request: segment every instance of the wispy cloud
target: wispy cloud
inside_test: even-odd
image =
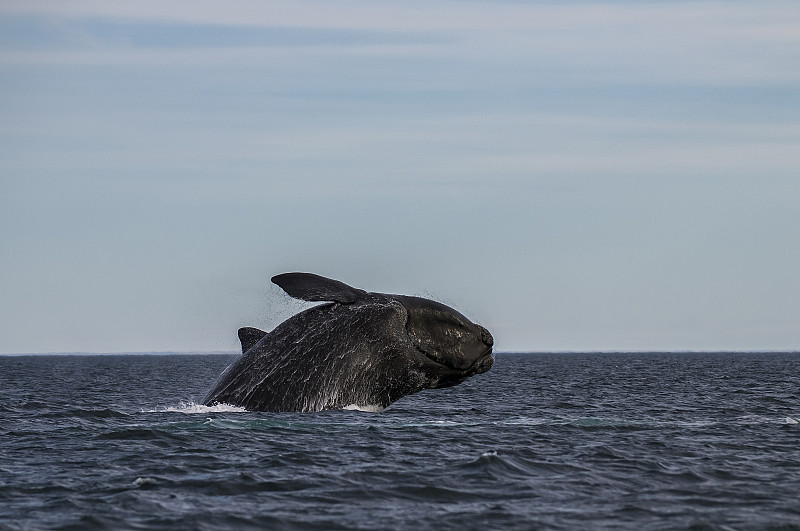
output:
[[[750,28],[750,36],[769,36],[771,40],[798,39],[791,30],[800,18],[794,2],[769,0],[761,3],[732,2],[683,1],[679,4],[659,2],[552,2],[494,2],[441,0],[430,2],[381,2],[346,0],[334,3],[322,0],[284,1],[240,0],[222,3],[206,0],[144,1],[135,3],[115,1],[69,0],[55,3],[44,0],[9,0],[0,7],[0,14],[35,15],[68,19],[105,19],[192,24],[279,27],[302,27],[377,30],[463,30],[500,31],[517,30],[581,31],[604,28],[647,33],[649,29],[660,27],[683,31],[690,35],[697,27],[705,27],[707,33],[741,34],[743,28]]]
[[[199,66],[228,64],[258,66],[283,59],[324,61],[353,55],[426,57],[454,62],[465,61],[497,68],[517,68],[516,76],[531,84],[558,77],[562,82],[647,83],[681,82],[702,83],[793,83],[800,80],[797,51],[800,47],[800,12],[792,2],[741,3],[683,2],[678,6],[661,2],[611,3],[566,3],[440,2],[418,3],[331,2],[239,2],[226,3],[208,2],[147,2],[134,4],[113,2],[6,2],[0,9],[0,16],[39,17],[52,27],[59,27],[64,41],[73,45],[31,50],[15,48],[0,52],[1,63],[136,64]]]

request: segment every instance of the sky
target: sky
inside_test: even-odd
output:
[[[493,331],[497,351],[705,350],[799,350],[800,339],[800,5],[793,1],[359,1],[3,1],[0,5],[0,353],[191,351],[234,351],[240,325],[270,329],[306,306],[269,283],[270,276],[287,271],[311,271],[371,291],[420,295],[446,303]]]

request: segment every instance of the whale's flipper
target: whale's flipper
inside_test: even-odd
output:
[[[357,289],[335,280],[313,274],[296,272],[281,274],[273,277],[272,281],[293,297],[312,302],[331,301],[350,305],[367,293],[362,290]]]
[[[238,336],[242,345],[242,352],[245,353],[263,337],[268,333],[253,327],[243,327],[238,330]]]

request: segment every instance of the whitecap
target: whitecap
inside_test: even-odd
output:
[[[786,417],[785,419],[785,423],[788,424],[799,424],[800,422],[796,419],[790,417]]]
[[[148,485],[153,485],[158,483],[158,482],[155,478],[147,477],[139,477],[134,480],[133,484],[138,487]]]
[[[550,423],[548,419],[541,418],[527,417],[518,417],[518,418],[496,422],[500,425],[509,425],[513,426],[517,425],[522,426],[536,426]]]
[[[191,414],[212,413],[243,412],[248,411],[244,408],[228,404],[216,404],[212,406],[207,406],[190,402],[186,403],[182,402],[177,406],[170,406],[146,410],[141,410],[142,413],[162,413],[166,412]]]

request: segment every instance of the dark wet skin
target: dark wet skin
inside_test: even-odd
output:
[[[260,411],[314,411],[351,406],[383,408],[402,397],[425,389],[449,387],[490,369],[493,363],[492,352],[493,339],[489,331],[441,303],[417,297],[366,292],[334,280],[306,273],[288,273],[274,277],[273,281],[293,297],[315,302],[332,301],[297,314],[268,333],[252,328],[244,328],[239,331],[244,353],[222,375],[203,401],[206,405],[225,403]]]

